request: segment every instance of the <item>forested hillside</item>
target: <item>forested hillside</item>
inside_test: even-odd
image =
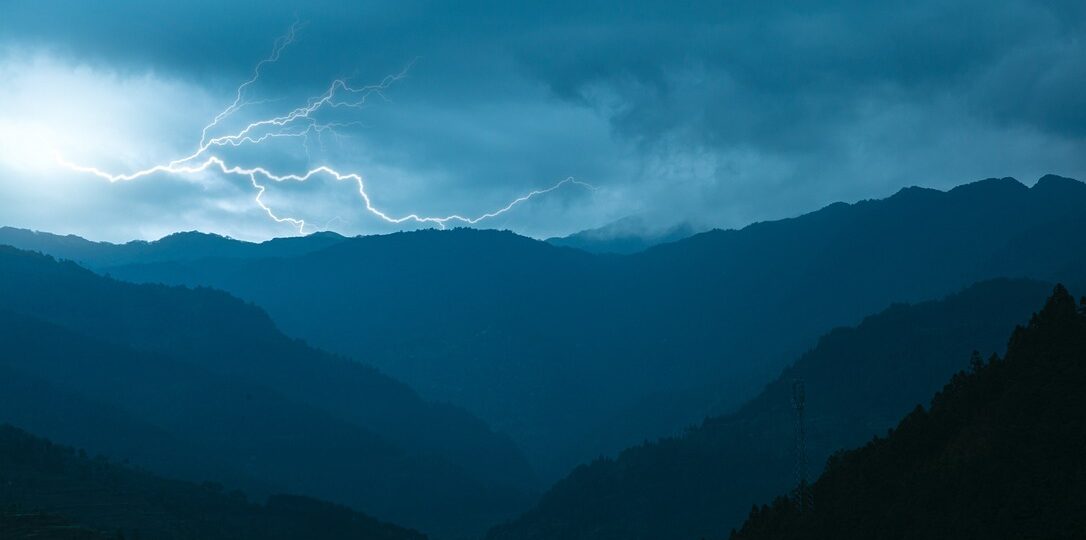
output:
[[[1042,310],[1012,334],[1006,356],[993,356],[986,362],[977,355],[969,369],[954,376],[925,409],[919,406],[884,437],[879,437],[859,449],[835,454],[811,489],[812,503],[809,507],[784,497],[753,511],[745,525],[732,536],[733,540],[955,538],[997,539],[1044,538],[1081,538],[1086,528],[1086,400],[1086,297],[1079,306],[1065,288],[1059,286]]]
[[[241,492],[228,492],[216,483],[199,484],[161,479],[147,472],[118,464],[102,456],[89,457],[85,451],[54,444],[9,425],[0,425],[0,537],[7,539],[88,540],[152,539],[159,540],[294,540],[305,538],[337,540],[423,540],[423,534],[382,522],[340,506],[304,497],[281,495],[273,496],[264,504],[249,502]]]
[[[910,187],[886,199],[834,205],[796,218],[750,225],[740,230],[711,231],[629,256],[595,256],[502,232],[473,230],[427,231],[347,239],[317,251],[291,257],[211,259],[136,264],[100,269],[126,280],[214,286],[261,305],[287,333],[373,365],[411,385],[427,397],[460,405],[517,439],[546,478],[555,478],[601,449],[610,451],[676,430],[704,416],[703,402],[719,401],[729,410],[745,401],[831,327],[852,324],[894,302],[914,302],[940,297],[985,279],[1009,276],[1068,282],[1086,274],[1086,184],[1049,175],[1030,188],[1010,178],[981,181],[946,191]],[[628,416],[654,394],[689,396],[700,393],[700,399],[669,400],[677,410],[662,417],[673,425],[650,420],[614,434],[614,440],[589,442],[617,417]]]
[[[531,471],[512,442],[456,407],[425,402],[407,387],[357,362],[323,353],[282,335],[261,310],[215,290],[127,284],[102,277],[73,264],[5,247],[0,249],[0,303],[5,352],[0,361],[8,405],[0,410],[0,418],[60,441],[79,445],[173,475],[199,481],[214,479],[261,492],[271,488],[331,499],[393,521],[444,534],[467,534],[529,504],[534,483]],[[84,420],[109,421],[93,430]]]
[[[816,475],[825,461],[836,450],[860,444],[896,424],[897,420],[940,388],[951,375],[967,366],[971,351],[1003,352],[1009,332],[1042,305],[1052,286],[1032,281],[998,280],[977,285],[944,299],[912,305],[898,305],[863,320],[857,327],[836,329],[821,338],[816,346],[786,369],[755,398],[734,413],[711,418],[682,435],[630,448],[613,459],[602,459],[578,468],[545,494],[538,506],[518,519],[490,531],[490,540],[539,539],[602,539],[721,538],[741,523],[753,504],[788,490],[795,483],[794,422],[792,403],[793,381],[802,380],[806,388],[807,447],[811,473]]]

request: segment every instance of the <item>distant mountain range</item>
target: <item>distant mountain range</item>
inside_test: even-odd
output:
[[[1086,273],[1086,184],[1048,175],[1029,188],[1010,178],[979,181],[946,192],[910,187],[886,199],[834,205],[797,218],[756,224],[737,230],[707,232],[622,257],[604,256],[558,247],[505,232],[471,230],[427,231],[345,239],[334,237],[292,239],[293,252],[284,253],[267,244],[250,245],[244,255],[219,253],[203,256],[126,255],[124,259],[84,254],[79,260],[98,271],[129,281],[211,286],[260,305],[286,333],[376,367],[414,387],[426,398],[458,404],[515,439],[545,480],[562,476],[572,465],[699,421],[708,413],[733,410],[832,327],[852,324],[894,302],[915,302],[946,295],[979,281],[1003,276],[1078,283]],[[33,249],[62,254],[39,236]]]
[[[600,459],[576,469],[544,495],[538,506],[513,522],[494,528],[487,540],[721,538],[740,525],[753,504],[765,502],[795,486],[794,417],[791,401],[794,381],[804,381],[808,430],[807,452],[812,477],[817,476],[829,456],[837,450],[857,445],[895,425],[898,419],[934,393],[954,373],[967,367],[972,350],[986,355],[1004,351],[1007,335],[1042,305],[1052,286],[1032,281],[998,280],[979,284],[944,299],[911,305],[896,305],[863,320],[856,328],[839,328],[822,337],[817,345],[785,370],[757,396],[734,413],[708,419],[679,436],[627,449],[614,459]]]
[[[193,231],[175,233],[154,241],[135,240],[122,244],[92,241],[73,235],[63,236],[49,233],[9,227],[0,227],[0,245],[10,245],[21,249],[45,253],[61,259],[76,261],[89,268],[103,268],[117,265],[169,261],[192,261],[207,258],[239,258],[296,256],[322,249],[340,242],[347,238],[332,232],[321,232],[302,237],[277,238],[261,243],[250,243],[218,235]]]
[[[296,540],[302,538],[318,538],[326,540],[423,540],[425,535],[382,522],[343,507],[303,497],[278,495],[261,504],[249,503],[241,493],[224,491],[221,485],[210,483],[201,485],[160,478],[146,472],[109,461],[101,456],[89,456],[82,450],[56,445],[8,425],[0,425],[0,537],[11,539],[76,540],[116,540],[126,538],[173,540]],[[60,509],[64,514],[45,513],[42,508]]]
[[[154,241],[135,240],[122,244],[91,241],[75,235],[58,235],[44,232],[0,226],[0,245],[12,245],[22,249],[43,252],[59,258],[76,261],[89,267],[98,268],[138,263],[193,261],[205,258],[244,258],[297,256],[323,249],[349,239],[336,233],[327,231],[315,233],[302,237],[284,237],[258,243],[246,242],[218,235],[193,231],[175,233]],[[642,251],[655,245],[681,240],[699,232],[691,224],[683,223],[660,228],[637,216],[630,216],[601,227],[545,240],[552,245],[570,247],[593,253],[607,253],[626,254]]]
[[[0,387],[4,399],[0,419],[56,440],[122,459],[175,478],[219,480],[261,496],[276,490],[326,498],[445,537],[472,535],[501,515],[517,511],[530,502],[537,482],[516,445],[458,407],[424,402],[411,389],[359,363],[318,351],[281,334],[261,310],[219,291],[124,283],[102,277],[71,263],[59,263],[43,255],[0,246]]]
[[[655,245],[677,241],[694,235],[699,231],[690,223],[682,223],[664,227],[657,227],[638,216],[630,216],[598,228],[587,230],[563,237],[554,237],[546,240],[549,244],[565,247],[570,247],[593,253],[629,254],[643,251]]]
[[[809,505],[783,495],[770,505],[756,508],[733,540],[873,540],[911,538],[1080,538],[1086,530],[1086,461],[1086,392],[1086,298],[1080,308],[1066,289],[1058,288],[1041,311],[1012,334],[1006,356],[985,361],[978,354],[967,371],[956,374],[932,400],[929,410],[919,406],[883,437],[878,437],[861,448],[834,455],[810,492]]]

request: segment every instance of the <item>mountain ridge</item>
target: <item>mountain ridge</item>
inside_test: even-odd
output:
[[[58,262],[47,256],[0,246],[0,304],[17,310],[21,321],[41,320],[54,326],[53,332],[13,332],[14,325],[4,326],[8,344],[19,347],[5,364],[34,377],[49,377],[71,392],[121,404],[181,438],[199,438],[210,444],[218,433],[250,433],[244,439],[226,438],[217,443],[246,441],[266,443],[260,447],[225,447],[219,452],[252,475],[295,490],[304,484],[311,494],[364,506],[372,513],[428,528],[482,527],[491,516],[527,503],[535,479],[514,444],[481,421],[452,406],[424,402],[410,388],[366,366],[316,350],[283,335],[261,309],[218,290],[124,283],[100,276],[71,262]],[[285,456],[283,446],[306,433],[312,438],[297,451],[327,451],[326,463]],[[81,356],[65,352],[82,350],[114,366],[99,373],[73,361]],[[343,484],[351,471],[362,472],[371,488],[359,490]],[[138,397],[146,384],[139,381],[156,381],[163,391]],[[199,396],[221,400],[223,414],[215,414]],[[373,459],[357,461],[336,448],[342,447]],[[281,418],[282,428],[267,424],[268,416]],[[71,345],[59,338],[68,335],[55,327],[71,329]],[[417,509],[417,500],[428,501],[425,515]],[[136,407],[143,400],[161,406]],[[65,373],[84,373],[82,378],[65,377]],[[40,369],[47,365],[65,366],[51,371]],[[298,435],[276,433],[288,427]],[[181,393],[182,382],[195,390]],[[423,496],[410,490],[426,486]],[[337,473],[329,468],[338,462],[342,469]],[[241,421],[244,414],[256,415],[248,421]],[[163,401],[170,395],[175,406]]]
[[[263,307],[284,331],[334,352],[359,359],[411,385],[429,399],[460,405],[517,441],[546,480],[556,478],[601,450],[616,450],[678,429],[705,416],[700,404],[720,401],[719,410],[740,405],[829,328],[852,324],[894,302],[914,302],[944,296],[978,281],[1005,276],[1060,281],[1083,279],[1086,263],[1077,253],[1086,251],[1086,197],[1078,181],[1049,178],[1029,188],[1012,179],[989,179],[949,190],[905,189],[888,198],[832,205],[802,216],[753,224],[738,230],[715,230],[625,256],[602,256],[550,245],[507,232],[480,230],[421,231],[349,239],[297,256],[266,258],[221,258],[111,266],[96,269],[125,280],[217,287]],[[685,407],[587,448],[584,442],[609,422],[653,395],[702,392]]]
[[[597,254],[629,254],[639,252],[659,244],[677,241],[693,235],[699,232],[691,223],[684,222],[662,227],[651,225],[641,216],[634,215],[625,217],[597,228],[583,230],[566,236],[548,238],[544,241],[555,246],[569,247]]]
[[[1006,354],[985,359],[975,352],[968,368],[957,373],[933,397],[928,408],[919,405],[887,433],[858,448],[835,454],[803,498],[779,496],[771,505],[754,508],[742,528],[730,535],[735,540],[821,538],[1075,538],[1086,528],[1086,506],[1078,495],[1086,488],[1086,472],[1079,457],[1086,448],[1084,402],[1081,386],[1086,382],[1086,297],[1078,307],[1066,288],[1058,285],[1044,306],[1011,334]]]
[[[942,299],[908,305],[898,304],[865,318],[858,326],[832,330],[763,388],[760,393],[737,410],[706,419],[682,433],[628,448],[614,457],[602,457],[577,468],[545,493],[536,507],[514,520],[491,529],[487,540],[597,539],[720,538],[742,523],[751,506],[788,489],[794,482],[792,386],[795,379],[806,382],[807,446],[812,474],[817,474],[825,460],[838,449],[862,443],[892,427],[900,417],[938,389],[954,373],[968,366],[969,351],[1002,352],[1009,332],[1042,304],[1052,285],[1025,280],[996,280],[975,285]]]
[[[184,231],[172,233],[155,240],[134,240],[123,243],[115,243],[89,240],[73,234],[61,235],[45,232],[4,226],[0,226],[0,245],[5,244],[27,250],[46,253],[61,259],[70,260],[92,268],[96,268],[133,262],[193,260],[207,257],[230,257],[285,256],[298,255],[334,244],[347,238],[336,233],[327,231],[317,232],[301,237],[287,237],[275,238],[261,242],[247,242],[216,234],[197,231]]]
[[[318,535],[325,539],[422,540],[426,537],[417,532],[379,521],[343,507],[299,496],[275,495],[260,504],[249,502],[243,494],[223,491],[220,485],[212,483],[196,484],[157,477],[145,471],[113,462],[102,456],[90,459],[84,451],[55,444],[7,424],[0,424],[0,521],[0,533],[6,538],[116,538],[125,536],[177,540],[294,539]]]

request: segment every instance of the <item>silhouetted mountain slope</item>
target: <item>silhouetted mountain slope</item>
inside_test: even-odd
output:
[[[490,539],[599,539],[720,538],[740,523],[753,503],[766,500],[794,485],[793,422],[791,398],[793,380],[804,379],[807,392],[808,452],[814,473],[833,451],[862,442],[894,425],[897,419],[939,388],[950,375],[966,366],[971,350],[1000,351],[1010,330],[1041,304],[1051,287],[1036,282],[999,280],[980,284],[942,300],[912,305],[897,305],[865,319],[858,327],[832,330],[756,397],[733,414],[709,419],[681,436],[630,448],[614,459],[602,459],[578,468],[546,493],[537,507],[515,521],[491,530]]]
[[[159,355],[143,353],[93,340],[52,325],[14,316],[0,316],[0,334],[7,350],[3,366],[22,375],[50,381],[52,386],[93,401],[109,403],[160,428],[179,441],[194,442],[211,455],[266,481],[308,493],[327,493],[329,481],[341,477],[367,480],[353,495],[342,488],[334,494],[340,498],[354,496],[356,504],[400,487],[381,477],[382,470],[399,469],[402,475],[423,467],[385,440],[298,403],[291,402],[259,385],[209,372],[187,363]],[[16,396],[5,396],[5,404],[18,416],[20,409],[36,409],[53,405],[34,395],[19,403],[9,401]],[[181,471],[172,471],[175,475],[203,473],[199,478],[219,478],[210,471]],[[310,454],[321,455],[324,463],[316,464],[297,459]],[[106,432],[107,426],[96,426],[104,437],[119,437],[127,434]],[[425,486],[424,477],[413,479],[415,489]],[[387,505],[383,504],[376,511],[388,512]],[[337,469],[322,471],[334,463]],[[125,458],[139,458],[125,454],[116,454]]]
[[[836,454],[812,488],[813,508],[802,512],[796,503],[783,498],[754,512],[733,539],[754,539],[1043,538],[1081,538],[1086,527],[1086,403],[1086,299],[1080,313],[1067,290],[1059,286],[1043,309],[1034,316],[1027,327],[1014,330],[1005,358],[994,357],[986,364],[977,356],[970,371],[959,373],[934,398],[928,411],[919,406],[884,438],[877,438],[860,449]]]
[[[661,228],[653,226],[639,216],[630,216],[601,227],[582,231],[563,237],[553,237],[545,241],[556,246],[569,247],[593,253],[631,254],[642,251],[656,245],[677,241],[692,236],[698,232],[690,223],[683,223]]]
[[[189,440],[184,440],[144,417],[141,404],[134,404],[135,412],[118,405],[115,399],[98,400],[79,393],[62,380],[55,384],[50,382],[57,374],[42,378],[32,374],[40,368],[25,369],[25,363],[33,363],[38,358],[53,353],[26,355],[5,354],[0,361],[0,421],[33,428],[38,434],[97,452],[117,457],[146,468],[180,478],[213,479],[255,494],[269,493],[274,490],[269,484],[245,475],[222,454]],[[28,345],[56,350],[54,344],[36,339],[30,341],[18,333],[29,329],[32,333],[55,331],[59,340],[73,339],[65,330],[0,313],[0,335],[9,351],[22,350]],[[109,348],[92,347],[87,352],[94,356],[101,356]],[[77,362],[81,354],[73,354],[73,362]]]
[[[318,250],[342,241],[344,237],[332,232],[319,232],[303,237],[292,237],[278,238],[260,243],[252,243],[212,234],[193,232],[175,233],[154,241],[133,241],[122,244],[90,241],[74,235],[63,236],[44,232],[6,227],[0,227],[0,245],[10,245],[22,249],[46,253],[58,258],[74,261],[86,266],[94,268],[139,262],[172,261],[181,261],[212,257],[234,257],[238,258],[292,256]]]
[[[588,314],[580,301],[571,304],[567,295],[584,288],[591,297],[597,293],[576,276],[595,271],[596,258],[583,252],[557,248],[505,232],[464,230],[450,234],[434,231],[356,238],[304,257],[252,261],[218,259],[153,266],[158,280],[176,283],[204,283],[260,298],[264,308],[285,315],[277,324],[313,332],[305,339],[339,344],[341,352],[412,378],[426,396],[461,404],[490,419],[497,429],[514,433],[533,448],[553,448],[574,435],[554,429],[563,421],[574,427],[585,426],[585,415],[592,415],[597,407],[586,407],[581,396],[607,392],[630,393],[622,383],[609,390],[596,386],[609,368],[601,364],[585,365],[597,371],[590,377],[578,376],[579,367],[560,365],[575,358],[594,357],[614,358],[618,352],[606,350],[613,342],[591,339],[592,325],[573,322],[609,318],[610,306],[597,303]],[[133,275],[122,269],[110,269],[125,278]]]
[[[343,507],[303,497],[279,495],[271,498],[264,505],[249,503],[240,493],[223,493],[219,486],[212,484],[201,485],[161,479],[146,472],[111,463],[104,458],[88,459],[82,451],[56,445],[8,425],[0,425],[0,532],[5,539],[38,538],[142,538],[168,540],[242,540],[363,539],[384,540],[425,538],[419,533],[381,522]]]
[[[0,247],[0,305],[17,312],[0,331],[7,333],[5,367],[87,400],[105,402],[198,447],[213,449],[213,457],[233,465],[238,471],[274,486],[344,502],[385,518],[443,534],[468,533],[518,509],[530,501],[531,472],[512,443],[460,409],[423,402],[410,389],[360,364],[316,351],[279,333],[262,311],[218,291],[129,284],[104,278],[70,263],[58,263],[47,257]]]
[[[896,301],[913,302],[943,296],[981,280],[1004,276],[1068,280],[1082,275],[1086,248],[1086,185],[1048,176],[1031,189],[1011,179],[980,181],[947,192],[912,187],[884,200],[837,204],[798,218],[755,224],[741,230],[708,232],[625,257],[597,256],[495,231],[427,231],[350,239],[301,256],[270,259],[216,259],[129,265],[105,270],[125,279],[218,287],[263,306],[286,332],[363,361],[411,384],[426,396],[459,404],[515,437],[550,478],[599,449],[620,447],[659,433],[657,423],[616,432],[617,440],[584,446],[601,427],[650,396],[700,391],[716,393],[715,400],[730,408],[738,405],[829,328],[854,323]],[[687,423],[705,415],[704,409],[665,415]],[[1040,232],[1043,245],[1068,247],[1043,251],[1028,240]]]

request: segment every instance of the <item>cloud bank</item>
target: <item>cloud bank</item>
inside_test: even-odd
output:
[[[393,213],[478,214],[503,205],[518,194],[572,176],[602,187],[597,193],[563,189],[488,223],[538,237],[564,234],[635,214],[663,227],[679,221],[726,227],[801,213],[832,202],[883,196],[909,184],[943,187],[990,176],[1014,176],[1029,183],[1047,171],[1086,179],[1086,7],[1080,2],[783,2],[737,2],[719,6],[677,2],[554,2],[529,5],[492,2],[229,2],[88,2],[45,0],[7,3],[0,30],[0,171],[0,210],[10,224],[112,239],[152,237],[175,230],[197,228],[253,239],[292,233],[291,227],[269,222],[244,182],[210,173],[188,177],[157,176],[148,182],[111,185],[41,165],[45,144],[97,165],[132,169],[190,152],[204,123],[232,100],[234,90],[292,21],[303,21],[298,39],[252,89],[253,114],[302,102],[338,76],[364,83],[377,81],[417,58],[410,73],[370,107],[347,115],[355,124],[303,147],[289,143],[238,160],[265,160],[287,170],[325,164],[364,174],[376,203]],[[361,211],[356,193],[340,182],[277,186],[265,196],[270,205],[349,234],[390,230]]]

